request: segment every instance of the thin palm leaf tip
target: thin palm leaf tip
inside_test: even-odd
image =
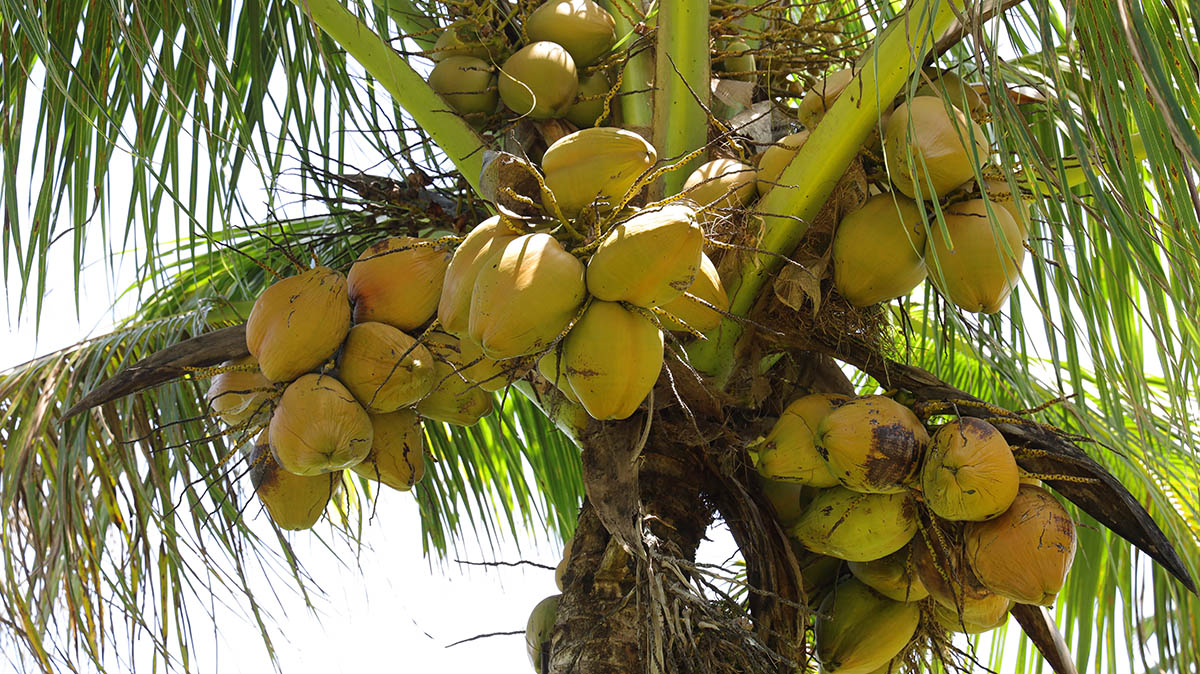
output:
[[[993,560],[969,560],[987,527],[931,516],[918,432],[893,418],[859,451],[850,415],[910,408],[923,432],[988,423],[1003,438],[1024,482],[1039,481],[1068,502],[1075,567],[1060,579],[1062,557],[1036,557],[1038,598],[1056,593],[1057,628],[1044,609],[1017,603],[1011,613],[1029,637],[1015,666],[1032,670],[1031,643],[1056,671],[1108,661],[1090,646],[1120,637],[1143,666],[1188,671],[1198,663],[1195,598],[1185,590],[1200,555],[1195,447],[1197,332],[1188,320],[1197,271],[1197,86],[1185,26],[1191,9],[1080,4],[1068,17],[1025,3],[952,12],[935,1],[900,10],[871,4],[675,3],[665,13],[636,2],[329,2],[246,4],[230,15],[206,4],[85,7],[54,13],[8,1],[1,5],[8,112],[3,147],[33,149],[5,154],[5,244],[19,272],[18,308],[38,316],[50,243],[101,214],[101,237],[73,236],[75,254],[137,239],[139,310],[114,333],[17,367],[2,377],[5,604],[29,668],[103,659],[116,642],[101,607],[112,600],[133,629],[153,630],[165,663],[193,650],[188,598],[231,592],[252,614],[270,650],[274,623],[242,571],[259,565],[309,581],[285,538],[260,536],[279,483],[248,473],[274,455],[264,434],[290,381],[254,387],[256,409],[225,427],[201,401],[234,352],[172,362],[180,344],[213,345],[217,328],[238,332],[266,287],[320,264],[345,275],[372,243],[408,236],[459,254],[492,211],[497,270],[477,308],[472,275],[458,306],[463,334],[438,310],[421,316],[368,393],[346,392],[345,405],[373,405],[405,362],[429,358],[454,399],[491,399],[493,413],[471,425],[374,423],[367,468],[325,482],[331,544],[354,544],[370,522],[378,482],[414,490],[427,553],[499,542],[531,528],[575,535],[545,656],[550,671],[597,666],[586,635],[598,624],[634,657],[689,671],[771,671],[815,658],[827,669],[902,671],[937,661],[955,671],[1014,665],[948,635],[991,627],[1014,588]],[[844,564],[791,541],[841,540],[805,504],[815,500],[840,508],[855,532],[872,531],[856,503],[887,501],[931,561],[920,580],[949,589],[912,609],[882,604]],[[547,8],[581,10],[588,44],[563,44],[580,90],[542,116],[492,96],[509,57],[530,43],[561,39]],[[546,152],[580,129],[622,126],[652,148],[617,186],[602,186],[604,154]],[[745,585],[730,597],[711,588],[731,572],[695,564],[695,547],[713,516],[724,518],[746,561]],[[774,431],[808,393],[887,394],[804,423],[809,435]],[[290,214],[296,194],[321,201],[327,216],[264,218],[241,170],[249,164],[267,190],[269,211]],[[476,83],[426,86],[419,76],[450,58],[472,58]],[[842,487],[803,485],[781,456],[800,447]],[[836,620],[863,612],[890,616],[899,652],[855,648],[883,620]],[[106,194],[123,149],[135,158],[128,214]],[[552,315],[532,332],[508,319],[533,301]],[[597,576],[650,602],[622,603],[593,593]],[[313,369],[326,381],[343,376],[337,352]],[[460,93],[480,94],[492,107],[456,111]],[[456,424],[478,419],[479,407],[439,411]],[[1072,654],[1052,647],[1059,627],[1074,635]],[[108,379],[133,396],[109,399],[97,386]],[[940,449],[971,470],[970,451]],[[557,293],[569,284],[585,294],[562,301]],[[563,167],[581,176],[560,188]],[[707,19],[708,32],[677,28]],[[286,92],[265,84],[285,73]],[[20,177],[41,165],[40,183]]]

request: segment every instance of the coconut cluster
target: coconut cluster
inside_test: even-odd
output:
[[[482,118],[496,111],[499,103],[518,116],[540,120],[564,117],[580,128],[594,125],[603,114],[605,97],[611,87],[610,79],[601,62],[617,41],[615,20],[609,12],[592,0],[547,0],[520,21],[520,32],[528,39],[522,44],[510,44],[472,34],[462,26],[452,26],[442,34],[429,54],[436,63],[428,78],[429,85],[443,97],[450,108],[467,118]]]
[[[798,548],[798,558],[814,569],[815,578],[805,577],[807,595],[819,608],[814,625],[817,656],[825,670],[833,672],[872,672],[903,655],[923,618],[950,632],[978,633],[1003,624],[1013,603],[1052,605],[1074,558],[1075,522],[1055,497],[1021,472],[1002,432],[984,420],[967,417],[954,419],[930,431],[912,410],[889,397],[810,394],[790,403],[757,448],[757,463],[765,495]]]

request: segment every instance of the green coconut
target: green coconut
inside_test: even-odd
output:
[[[602,71],[597,71],[580,80],[577,99],[565,113],[564,117],[573,124],[582,129],[592,127],[601,121],[601,117],[604,113],[605,96],[610,90],[612,85],[607,75]],[[610,106],[610,116],[612,111]]]
[[[1025,251],[1019,228],[1008,211],[982,199],[975,199],[950,205],[944,212],[945,231],[949,238],[937,227],[927,239],[925,257],[931,282],[951,301],[965,311],[992,314],[1001,309],[1019,278]]]
[[[815,654],[824,672],[831,674],[864,674],[886,665],[904,650],[915,633],[920,620],[920,609],[917,604],[897,601],[884,597],[852,577],[842,583],[822,601],[814,621]]]
[[[921,198],[927,200],[939,199],[975,176],[976,168],[987,162],[990,151],[988,138],[981,127],[957,108],[940,98],[931,96],[914,97],[897,107],[885,126],[883,146],[888,174],[895,188],[915,199],[919,188]]]
[[[428,81],[431,88],[442,96],[453,109],[462,115],[485,114],[495,111],[498,99],[497,78],[493,67],[484,60],[470,56],[451,56],[440,60],[430,73]]]
[[[920,207],[913,200],[898,194],[880,194],[870,197],[863,206],[843,217],[836,231],[833,244],[834,282],[838,291],[854,305],[863,307],[906,295],[925,279],[927,273],[924,258],[926,231]]]
[[[927,597],[929,593],[921,581],[917,573],[911,543],[894,553],[876,560],[861,562],[848,562],[848,567],[852,574],[862,582],[886,597],[898,601],[915,602]]]
[[[759,159],[756,183],[757,190],[760,195],[765,195],[770,189],[778,184],[781,176],[785,170],[809,136],[809,131],[802,131],[783,138],[766,149]]]
[[[582,67],[592,64],[613,47],[617,40],[615,20],[609,12],[592,0],[548,0],[530,14],[525,23],[526,33],[531,41],[548,41],[562,45],[570,54],[577,66]]]
[[[550,638],[556,621],[559,602],[561,595],[554,595],[544,599],[535,606],[528,619],[525,634],[527,650],[535,672],[540,673],[544,671],[544,658],[549,656]]]
[[[574,102],[578,87],[576,64],[567,50],[553,42],[541,41],[531,43],[515,53],[502,66],[498,82],[499,95],[507,107],[518,114],[536,119],[547,119],[563,116]]]
[[[918,528],[916,503],[910,493],[880,494],[866,494],[839,487],[820,490],[808,506],[795,526],[790,529],[790,535],[811,551],[849,561],[869,561],[889,555],[905,546],[912,539]]]
[[[815,435],[821,420],[838,406],[849,400],[848,396],[822,393],[806,395],[790,403],[776,422],[759,449],[758,470],[761,475],[770,479],[809,485],[815,487],[831,487],[839,484],[838,479],[833,475],[816,447]]]

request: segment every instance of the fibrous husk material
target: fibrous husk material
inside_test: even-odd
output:
[[[275,384],[262,375],[253,356],[247,356],[239,359],[222,362],[221,368],[254,368],[232,370],[220,373],[213,377],[205,398],[211,411],[229,426],[237,426],[245,422],[260,412],[269,412],[268,402]]]
[[[353,318],[356,323],[372,321],[384,323],[405,331],[414,330],[428,322],[434,315],[442,293],[443,283],[451,257],[451,252],[430,240],[411,237],[393,237],[377,243],[366,249],[352,266],[347,276],[349,296],[354,307]]]
[[[1020,603],[1046,605],[1053,603],[1073,562],[1076,546],[1075,524],[1070,515],[1054,496],[1044,489],[1030,485],[1021,485],[1017,495],[1009,509],[1002,515],[986,522],[975,522],[968,525],[964,533],[966,553],[972,569],[981,583],[990,590]]]
[[[507,244],[519,236],[497,215],[482,222],[472,229],[456,249],[445,272],[437,312],[440,325],[448,333],[462,337],[467,334],[472,292],[480,270],[484,267],[493,255],[499,254]]]
[[[425,336],[423,343],[434,357],[435,375],[435,388],[418,402],[417,411],[423,417],[459,426],[471,426],[493,411],[493,400],[489,392],[468,379],[459,371],[463,368],[461,342],[458,338],[443,332],[433,332]]]
[[[789,533],[811,551],[849,561],[869,561],[886,556],[902,548],[912,539],[918,528],[916,503],[910,493],[869,494],[852,491],[841,487],[833,487],[819,491]]]
[[[898,106],[885,127],[883,147],[889,178],[900,192],[915,199],[919,188],[921,200],[937,200],[975,176],[976,168],[988,161],[989,145],[983,129],[960,110],[937,96],[918,96]]]
[[[1000,310],[1019,278],[1025,252],[1019,228],[1008,211],[982,199],[973,199],[948,206],[944,213],[945,228],[949,241],[938,227],[931,232],[927,242],[925,256],[930,278],[934,285],[956,305],[966,311],[992,314]]]
[[[355,325],[348,334],[338,361],[339,378],[365,409],[373,413],[387,413],[414,404],[432,390],[436,382],[433,358],[429,351],[404,332],[387,324],[376,322],[366,322]]]
[[[782,174],[808,138],[810,132],[806,130],[788,136],[776,142],[765,150],[758,161],[756,183],[757,190],[760,195],[764,195],[771,189],[779,183]]]
[[[918,576],[912,550],[912,543],[896,552],[876,560],[861,562],[847,562],[848,568],[857,579],[881,594],[896,601],[916,602],[930,595]]]
[[[567,217],[572,218],[591,205],[603,212],[611,211],[626,197],[637,181],[657,160],[657,154],[653,146],[637,133],[622,129],[607,127],[593,127],[579,130],[562,137],[549,146],[543,156],[541,164],[546,186],[553,195],[555,203]],[[548,198],[543,194],[543,201],[549,214],[555,214]]]
[[[561,45],[547,41],[532,42],[515,53],[503,64],[498,81],[499,95],[507,107],[518,114],[536,119],[548,119],[562,116],[569,109],[575,98],[578,88],[577,68],[573,58]]]
[[[920,620],[920,610],[917,604],[897,601],[884,597],[857,580],[852,578],[842,582],[822,601],[814,623],[816,655],[824,671],[830,674],[867,674],[886,664],[903,651],[915,633]]]
[[[987,421],[971,417],[964,417],[945,424],[934,434],[921,469],[921,481],[926,505],[938,516],[948,520],[982,521],[996,517],[1008,509],[1016,495],[1020,480],[1017,465],[1011,449],[1001,433]]]
[[[544,599],[537,604],[528,618],[525,635],[527,650],[535,672],[544,672],[543,659],[549,656],[549,644],[554,625],[557,618],[558,606],[561,595],[554,595]]]
[[[645,316],[616,303],[593,300],[566,338],[563,349],[562,362],[571,388],[589,414],[599,420],[625,419],[634,413],[652,389],[662,368],[664,344],[662,332]]]
[[[759,449],[758,470],[761,475],[770,479],[809,485],[815,487],[825,488],[839,485],[838,479],[833,475],[816,447],[815,440],[816,432],[822,419],[838,406],[851,398],[845,395],[819,393],[806,395],[788,404]]]
[[[428,83],[455,111],[462,115],[485,114],[495,111],[499,98],[497,87],[497,78],[493,66],[483,59],[471,56],[460,55],[447,57],[438,62],[429,74]]]
[[[247,321],[246,330],[247,350],[257,359],[263,376],[274,382],[290,381],[305,373],[316,369],[335,353],[349,330],[351,318],[346,279],[341,273],[326,267],[316,267],[300,274],[280,280],[268,287],[257,299]]]
[[[340,484],[342,474],[337,472],[304,476],[292,474],[280,466],[272,455],[269,444],[269,430],[264,430],[258,437],[249,456],[250,466],[249,477],[256,494],[277,526],[286,530],[302,530],[311,528],[319,519]]]
[[[863,307],[907,295],[926,278],[926,268],[923,256],[927,237],[920,207],[912,200],[896,192],[874,195],[860,208],[844,216],[838,225],[833,241],[834,283],[839,293],[856,306]]]
[[[373,436],[372,426],[367,413],[342,383],[330,375],[308,374],[298,378],[287,387],[271,418],[269,435],[272,454],[284,469],[296,475],[314,475],[349,468],[363,460],[371,448]]]
[[[538,233],[521,236],[509,242],[499,254],[490,258],[478,275],[472,294],[468,334],[489,358],[501,360],[538,352],[554,342],[576,316],[585,299],[584,265],[549,234]]]
[[[831,473],[847,488],[867,493],[896,493],[904,491],[915,476],[929,438],[927,431],[913,412],[903,405],[885,396],[865,396],[842,404],[823,418],[818,426],[816,444]]]
[[[616,225],[607,235],[587,264],[587,289],[596,298],[610,302],[626,302],[646,308],[662,305],[678,297],[692,285],[700,265],[703,251],[704,237],[696,217],[695,205],[686,200],[640,211],[629,219]]]
[[[706,254],[702,254],[701,262],[694,280],[685,293],[659,307],[670,316],[662,318],[664,327],[669,330],[684,330],[689,329],[705,333],[714,330],[719,326],[723,318],[722,312],[729,312],[730,301],[715,265]]]
[[[525,31],[531,41],[549,41],[562,45],[570,54],[578,67],[590,65],[613,47],[617,39],[614,17],[609,12],[592,0],[548,0],[531,13],[525,23]]]
[[[417,413],[408,408],[385,414],[371,414],[370,419],[373,431],[373,440],[371,448],[366,457],[351,469],[358,475],[378,481],[400,491],[408,491],[424,476],[424,449],[423,430]]]

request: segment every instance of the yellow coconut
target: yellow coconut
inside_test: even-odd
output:
[[[460,339],[446,333],[434,332],[424,337],[423,343],[433,356],[435,365],[435,388],[418,402],[417,411],[423,417],[460,426],[471,426],[493,411],[493,401],[490,393],[461,374],[465,364],[461,357]]]
[[[1016,495],[1019,484],[1018,468],[1010,447],[1000,432],[988,422],[980,419],[965,417],[947,423],[934,434],[921,469],[921,481],[926,504],[936,515],[948,520],[987,520],[999,515],[1008,509]]]
[[[906,486],[915,476],[929,437],[921,421],[905,406],[885,396],[865,396],[843,404],[822,419],[817,430],[816,445],[831,471],[844,486],[857,491],[875,493],[896,493],[906,490]]]
[[[782,174],[809,136],[809,131],[801,131],[781,139],[765,150],[758,161],[756,181],[757,190],[759,195],[764,195],[778,183]]]
[[[556,566],[555,571],[555,583],[560,592],[564,590],[563,578],[570,559],[572,549],[573,539],[570,539],[565,542],[561,560]]]
[[[724,312],[728,312],[730,301],[715,265],[707,255],[701,254],[701,263],[694,280],[685,293],[659,307],[670,316],[663,318],[664,327],[669,330],[686,330],[685,325],[693,330],[708,332],[714,330],[720,325]]]
[[[338,376],[364,408],[373,413],[387,413],[415,403],[432,390],[435,383],[435,370],[432,356],[425,347],[403,332],[387,324],[376,322],[368,322],[355,325],[348,334],[338,362]]]
[[[342,383],[332,376],[319,374],[306,374],[293,381],[285,390],[272,416],[269,427],[270,448],[277,462],[286,470],[297,475],[314,475],[348,468],[362,461],[371,448],[373,436],[371,422],[367,413]]]
[[[467,56],[482,59],[489,59],[489,53],[488,46],[478,41],[464,36],[465,31],[453,26],[443,32],[436,41],[432,50],[429,55],[435,62],[439,62],[446,58],[458,56]]]
[[[549,234],[540,233],[521,236],[508,243],[498,255],[492,257],[478,275],[472,295],[468,334],[489,358],[500,360],[538,352],[558,338],[576,316],[586,296],[583,263],[568,252]]]
[[[536,119],[547,119],[562,116],[570,107],[575,98],[578,87],[576,64],[567,50],[553,42],[542,41],[529,44],[511,56],[502,66],[498,82],[499,94],[507,107],[518,114]]]
[[[928,68],[923,71],[922,83],[915,92],[914,97],[939,97],[954,105],[957,109],[965,112],[977,120],[988,113],[987,103],[978,92],[954,73],[933,68]]]
[[[614,18],[609,12],[592,0],[548,0],[530,14],[525,23],[525,31],[530,41],[547,41],[560,44],[569,52],[578,67],[588,66],[611,49],[616,42],[617,36]]]
[[[556,347],[549,350],[539,359],[537,368],[540,375],[555,386],[567,399],[574,403],[579,403],[579,400],[571,386],[566,374],[565,366],[561,364],[560,349]]]
[[[436,312],[451,253],[430,240],[408,237],[394,237],[377,243],[365,250],[351,268],[347,277],[350,299],[354,306],[353,318],[356,323],[372,321],[385,323],[402,330],[414,330],[428,322]]]
[[[1025,253],[1019,228],[1006,210],[992,204],[990,210],[994,220],[988,217],[988,204],[981,198],[950,205],[945,212],[945,225],[949,240],[943,234],[940,228],[934,228],[927,242],[925,256],[931,282],[958,306],[969,312],[995,313],[1000,310],[1019,277]]]
[[[593,204],[602,211],[609,211],[625,198],[640,176],[647,172],[657,161],[657,153],[651,144],[635,132],[609,127],[595,127],[582,129],[564,136],[549,146],[543,156],[542,165],[546,186],[553,194],[555,202],[567,217],[575,217],[584,209]],[[549,212],[554,213],[549,200],[543,194],[543,202]]]
[[[816,493],[815,489],[802,484],[786,482],[765,478],[760,475],[759,482],[764,496],[771,505],[775,512],[776,518],[785,530],[790,528],[796,524]]]
[[[240,425],[261,412],[270,412],[269,398],[274,390],[274,384],[261,374],[252,355],[239,359],[227,361],[221,364],[221,368],[254,368],[233,370],[221,373],[213,377],[205,397],[209,407],[222,421],[231,426]]]
[[[1007,622],[1008,612],[1011,608],[1012,602],[1002,597],[1004,604],[1008,606],[1003,613],[999,613],[999,617],[994,622],[986,624],[966,621],[958,612],[937,602],[931,602],[930,607],[935,623],[947,631],[969,634],[979,634],[998,628]]]
[[[914,201],[901,195],[884,193],[873,196],[860,208],[843,217],[837,228],[833,243],[834,282],[838,292],[856,306],[864,307],[908,294],[926,277],[926,266],[923,258],[926,240],[926,231],[920,208]]]
[[[920,609],[917,604],[897,601],[884,597],[857,580],[852,578],[839,584],[831,594],[822,601],[814,621],[815,654],[824,672],[831,674],[865,674],[885,665],[902,652],[915,633],[920,620]]]
[[[916,503],[909,493],[885,494],[863,494],[837,486],[819,491],[797,523],[790,531],[790,535],[811,551],[849,561],[868,561],[889,555],[903,547],[912,539],[918,527]]]
[[[445,273],[437,313],[442,328],[453,335],[466,336],[468,327],[472,292],[479,273],[492,256],[498,254],[510,242],[519,236],[498,215],[484,221],[471,230],[455,251]]]
[[[302,530],[311,528],[321,516],[341,481],[341,472],[333,472],[316,475],[295,475],[285,470],[277,463],[270,450],[268,430],[264,430],[258,437],[249,456],[250,467],[249,476],[256,494],[277,526],[286,530]]]
[[[917,573],[910,544],[892,554],[876,560],[861,562],[847,562],[848,568],[857,579],[881,594],[896,601],[915,602],[927,597],[929,593],[921,581]]]
[[[844,68],[820,77],[815,84],[805,95],[798,106],[797,115],[800,122],[809,130],[815,128],[827,111],[850,83],[855,71],[851,68]]]
[[[626,302],[647,308],[662,305],[678,297],[692,285],[701,262],[704,237],[696,218],[695,206],[686,200],[655,208],[642,210],[632,217],[616,225],[607,235],[589,261],[587,268],[587,290],[597,298],[611,302]]]
[[[723,55],[713,59],[712,66],[714,71],[712,76],[730,78],[754,83],[757,77],[756,59],[749,44],[741,39],[720,42],[716,47]]]
[[[814,553],[805,549],[798,544],[792,541],[793,552],[796,556],[801,574],[801,583],[808,606],[817,607],[836,589],[839,579],[843,574],[844,561],[836,558]]]
[[[406,491],[421,479],[424,473],[424,451],[423,430],[417,413],[410,409],[402,409],[395,412],[370,415],[373,432],[372,446],[366,457],[351,469],[358,475],[381,482],[397,490]]]
[[[989,142],[982,128],[959,110],[940,98],[929,96],[914,97],[897,107],[886,125],[884,136],[884,152],[889,177],[898,190],[915,199],[918,188],[922,199],[938,199],[975,176],[975,169],[989,160]]]
[[[601,70],[581,79],[576,100],[567,111],[563,117],[580,128],[586,128],[595,126],[604,114],[604,98],[613,86],[607,75]],[[617,99],[613,99],[610,105],[610,116],[615,108]]]
[[[557,616],[558,606],[561,595],[554,595],[539,602],[532,611],[528,620],[525,634],[527,650],[535,672],[539,674],[546,671],[545,660],[550,656],[550,639]]]
[[[848,396],[822,393],[806,395],[792,402],[787,406],[759,449],[758,472],[769,479],[798,483],[823,488],[840,484],[816,448],[815,435],[821,420],[839,405],[849,400]]]
[[[326,267],[316,267],[307,271],[272,284],[257,299],[247,321],[246,340],[248,350],[258,361],[261,372],[267,379],[277,382],[291,381],[302,374],[316,369],[335,353],[349,330],[351,318],[346,279],[341,273]]]
[[[1076,546],[1075,523],[1056,498],[1044,489],[1030,485],[1021,485],[1017,495],[1009,509],[1002,515],[986,522],[976,522],[968,525],[964,534],[966,554],[975,575],[984,586],[996,593],[1022,603],[1044,605],[1052,605],[1073,562]]]
[[[651,391],[663,365],[663,333],[647,318],[616,303],[594,300],[567,336],[563,348],[562,362],[571,388],[589,414],[599,420],[622,419],[631,415]]]
[[[964,624],[989,625],[1001,620],[1011,606],[1011,602],[985,588],[974,575],[965,557],[965,550],[956,529],[948,529],[944,534],[922,536],[913,541],[913,559],[918,576],[935,602],[948,609]]]
[[[450,106],[461,115],[484,114],[495,111],[499,97],[497,89],[497,78],[493,66],[483,59],[470,56],[449,56],[438,62],[429,74],[428,83]]]
[[[690,199],[706,209],[705,213],[715,215],[714,211],[742,208],[750,204],[756,196],[755,180],[757,175],[755,168],[734,159],[720,158],[703,164],[690,174],[681,191]]]

